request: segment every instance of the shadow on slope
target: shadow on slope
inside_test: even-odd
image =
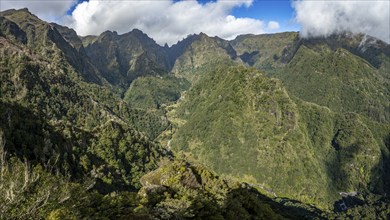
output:
[[[64,174],[67,173],[76,174],[80,173],[80,168],[77,166],[78,162],[76,158],[73,154],[73,145],[72,141],[66,138],[58,131],[47,123],[42,115],[40,115],[28,108],[15,103],[6,103],[0,101],[0,129],[4,132],[5,146],[5,150],[8,152],[9,156],[15,156],[24,161],[28,161],[32,163],[32,165],[40,164],[44,167],[54,169]]]

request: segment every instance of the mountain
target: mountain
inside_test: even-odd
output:
[[[284,33],[273,34],[255,35],[242,35],[231,41],[232,47],[236,50],[238,55],[242,61],[250,66],[263,70],[268,70],[282,66],[284,66],[291,58],[291,53],[290,51],[294,52],[299,44],[300,40],[298,32],[286,32]]]
[[[195,72],[201,72],[196,69],[205,69],[204,72],[207,72],[207,68],[211,66],[216,62],[226,61],[224,62],[238,61],[236,52],[229,43],[229,42],[218,37],[210,37],[203,33],[198,34],[200,35],[190,35],[185,39],[172,46],[168,51],[171,58],[171,63],[173,63],[172,71],[176,74],[184,77],[191,81],[196,80],[198,77],[192,73]]]
[[[143,75],[156,75],[165,73],[170,69],[168,58],[164,49],[140,30],[135,29],[123,35],[119,35],[115,32],[106,31],[88,44],[85,48],[87,54],[91,59],[94,64],[100,71],[105,79],[112,84],[127,87],[136,77]],[[88,39],[84,37],[84,41]]]
[[[255,67],[264,73],[255,74],[253,70],[226,68],[226,63],[221,65],[213,64],[219,68],[198,69],[197,75],[204,76],[190,88],[169,115],[172,121],[177,127],[170,145],[176,152],[185,151],[188,156],[205,164],[217,172],[259,185],[265,193],[293,198],[328,209],[333,209],[334,202],[340,199],[339,193],[352,191],[386,194],[389,184],[388,173],[389,150],[388,139],[390,130],[387,118],[389,113],[388,102],[389,93],[388,76],[389,45],[367,36],[347,34],[320,39],[300,39],[298,33],[283,33],[268,35],[242,35],[230,42],[239,57],[246,65]],[[265,76],[279,78],[270,80]],[[284,97],[276,91],[285,93]],[[269,85],[276,85],[271,90]]]
[[[297,33],[280,33],[282,34],[240,36],[231,43],[245,63],[264,71],[266,75],[281,79],[291,94],[304,100],[328,107],[336,112],[357,112],[380,122],[388,122],[389,114],[389,104],[387,100],[390,94],[389,76],[388,72],[390,65],[390,45],[368,36],[346,34],[314,39],[300,39]]]
[[[154,109],[159,110],[164,108],[162,107],[172,104],[176,101],[181,97],[181,93],[189,88],[190,84],[188,81],[183,78],[178,78],[168,75],[169,76],[152,77],[154,76],[140,77],[133,81],[133,82],[127,90],[123,99],[133,108],[150,109]]]
[[[133,118],[139,118],[134,111],[126,108],[114,109],[122,101],[106,88],[99,85],[83,81],[83,75],[66,62],[65,54],[57,54],[55,59],[39,54],[43,49],[28,48],[23,44],[1,36],[2,49],[1,72],[1,116],[2,120],[1,127],[7,141],[5,149],[10,155],[44,164],[53,163],[57,156],[55,168],[76,178],[84,175],[99,176],[99,172],[112,175],[108,181],[114,184],[135,186],[137,181],[133,179],[136,172],[129,172],[131,168],[138,167],[139,171],[145,168],[134,164],[130,158],[136,155],[127,154],[127,159],[124,151],[135,150],[142,145],[142,152],[136,157],[141,158],[146,156],[150,159],[164,155],[164,150],[153,142],[141,132],[134,130],[138,127],[132,123]],[[126,110],[132,112],[130,116],[120,113]],[[118,148],[121,142],[122,152],[113,149]],[[112,157],[117,157],[116,162],[110,161]],[[96,90],[100,90],[100,94],[96,95]],[[118,172],[118,163],[122,168]],[[97,170],[92,171],[92,164]],[[152,161],[151,167],[156,166]],[[156,152],[155,155],[149,152]],[[142,166],[150,163],[146,162]]]
[[[312,47],[304,45],[299,48],[293,58],[285,69],[274,76],[281,78],[292,94],[307,101],[316,103],[320,105],[329,107],[333,110],[340,112],[357,112],[380,122],[388,122],[390,113],[388,100],[387,98],[390,94],[390,86],[388,78],[388,73],[375,68],[363,59],[342,48],[338,48],[334,50],[323,44],[317,44]]]
[[[390,150],[389,141],[388,104],[389,88],[388,83],[389,45],[368,36],[344,34],[315,39],[303,39],[295,32],[266,35],[242,35],[231,41],[202,34],[191,35],[171,47],[158,45],[142,31],[136,29],[124,34],[107,31],[98,36],[81,37],[70,28],[41,20],[26,9],[0,12],[0,199],[0,219],[84,219],[238,219],[325,219],[354,218],[385,219],[389,217]]]
[[[378,177],[383,176],[384,163],[380,147],[381,139],[376,140],[372,131],[364,122],[365,118],[353,113],[339,114],[320,106],[291,98],[279,80],[267,78],[256,70],[242,67],[233,67],[227,68],[223,65],[204,77],[186,93],[171,117],[180,122],[170,144],[176,152],[182,150],[195,159],[209,166],[218,173],[229,175],[259,186],[271,195],[281,197],[296,198],[307,203],[318,205],[323,208],[330,208],[339,197],[338,192],[361,191],[368,189],[384,193],[383,179]],[[388,124],[385,128],[389,132]]]
[[[1,12],[2,19],[15,23],[22,32],[13,32],[17,34],[20,33],[26,38],[25,44],[28,48],[35,51],[41,55],[53,58],[58,57],[59,53],[63,53],[66,60],[69,64],[79,72],[80,72],[85,80],[100,84],[104,83],[101,78],[99,73],[82,51],[72,45],[71,42],[66,40],[57,29],[60,25],[53,25],[41,20],[26,9],[20,10],[10,10]],[[19,36],[17,35],[14,37],[19,38]]]

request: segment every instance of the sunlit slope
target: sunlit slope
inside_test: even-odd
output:
[[[249,69],[242,67],[218,67],[203,78],[187,92],[173,114],[173,118],[178,118],[182,121],[173,137],[171,145],[176,151],[182,150],[220,173],[233,176],[260,186],[271,194],[279,196],[285,196],[326,207],[338,198],[338,191],[354,191],[362,190],[370,186],[375,187],[383,180],[376,178],[382,168],[380,147],[367,126],[363,122],[360,116],[352,113],[343,115],[335,113],[327,108],[293,99],[288,94],[279,80],[267,78],[255,69]],[[352,162],[356,169],[349,166]]]

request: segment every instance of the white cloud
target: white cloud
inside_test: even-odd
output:
[[[280,26],[278,22],[274,21],[269,21],[267,27],[268,29],[272,30],[276,30],[280,28]]]
[[[189,34],[203,32],[211,36],[219,35],[217,36],[227,39],[232,39],[240,34],[248,33],[259,34],[264,32],[264,23],[260,20],[249,18],[238,18],[231,15],[232,9],[236,7],[249,7],[253,0],[236,0],[209,2],[205,4],[201,4],[195,0],[177,1],[127,1],[107,0],[103,1],[91,0],[88,2],[84,2],[78,5],[71,15],[63,22],[67,25],[74,28],[79,35],[99,34],[106,30],[116,31],[120,33],[124,33],[136,28],[140,29],[161,44],[167,43],[172,44],[184,38]]]
[[[36,15],[42,19],[48,21],[57,21],[63,17],[70,8],[70,7],[76,3],[76,0],[54,0],[56,1],[48,0],[39,0],[41,1],[33,0],[0,0],[0,10],[3,11],[9,9],[13,9],[28,8],[30,12]]]
[[[325,1],[299,0],[299,1],[292,2],[296,12],[296,20],[301,26],[301,36],[305,37],[326,36],[347,31],[354,33],[364,33],[376,37],[389,43],[390,41],[390,19],[389,15],[390,1],[386,0],[378,1],[357,1],[348,0],[350,1]]]

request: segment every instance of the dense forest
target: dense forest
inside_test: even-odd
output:
[[[230,41],[200,33],[191,35],[174,45],[162,47],[140,30],[135,29],[122,35],[107,30],[98,36],[81,37],[70,28],[41,20],[26,9],[2,11],[0,15],[0,219],[351,219],[390,219],[390,45],[368,36],[345,33],[324,38],[302,39],[297,32],[256,35],[242,35]]]

